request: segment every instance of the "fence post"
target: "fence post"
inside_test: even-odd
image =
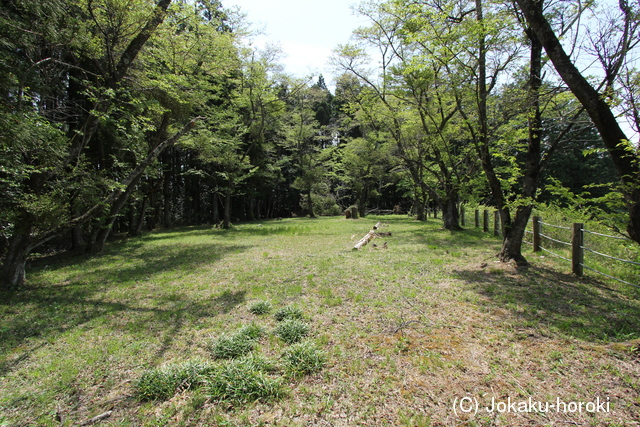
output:
[[[538,216],[533,216],[532,220],[533,224],[533,252],[537,252],[541,251],[541,218]]]
[[[496,236],[496,237],[500,235],[500,231],[499,226],[500,228],[500,222],[499,211],[496,210],[494,213],[494,236]]]
[[[488,210],[484,210],[483,221],[483,230],[484,232],[488,232],[489,230],[489,214]]]
[[[572,233],[572,271],[576,276],[581,277],[583,274],[584,252],[583,250],[584,240],[583,223],[574,223]]]
[[[465,223],[465,208],[466,207],[462,206],[460,208],[460,213],[461,225],[463,226],[467,225]]]
[[[480,224],[479,215],[479,211],[477,208],[475,211],[475,228],[479,228]]]

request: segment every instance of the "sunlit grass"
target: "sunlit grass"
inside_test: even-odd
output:
[[[114,425],[276,425],[280,426],[343,425],[458,425],[468,422],[455,416],[450,409],[453,399],[478,390],[478,396],[523,394],[576,396],[585,401],[605,389],[618,396],[616,419],[631,421],[639,381],[632,371],[633,340],[640,337],[640,303],[624,290],[610,289],[597,280],[578,280],[527,252],[533,266],[525,271],[495,262],[501,240],[471,227],[459,233],[442,230],[440,220],[421,223],[405,217],[395,216],[347,220],[342,218],[294,219],[239,224],[229,231],[194,226],[150,233],[140,238],[110,244],[103,256],[43,258],[31,262],[28,288],[18,293],[2,295],[0,310],[0,421],[29,425],[77,425],[108,410],[114,410],[108,421]],[[353,244],[379,220],[389,224],[388,249],[366,245],[362,251],[352,251]],[[221,337],[238,335],[253,344],[230,359],[214,357],[211,346]],[[158,402],[131,401],[146,374],[160,379]],[[293,318],[310,327],[291,345],[281,339],[277,330]],[[182,378],[181,368],[197,361],[205,367],[196,380]],[[507,418],[504,424],[545,424],[533,415],[528,418]],[[214,377],[208,363],[227,367],[223,376]],[[224,378],[246,379],[227,388]]]

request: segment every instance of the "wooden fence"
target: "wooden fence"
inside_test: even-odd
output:
[[[532,244],[534,253],[543,251],[550,254],[555,257],[563,259],[571,263],[573,273],[580,277],[584,275],[585,269],[637,288],[640,288],[639,284],[635,284],[607,274],[597,270],[585,264],[585,251],[610,260],[633,265],[640,266],[638,262],[623,259],[599,252],[585,246],[585,234],[590,234],[613,239],[622,240],[630,240],[624,237],[607,235],[586,230],[583,223],[573,223],[570,227],[560,226],[542,222],[540,216],[533,216],[532,221],[532,231],[527,231],[532,237],[532,242],[526,242]],[[543,226],[571,231],[571,242],[555,239],[543,233]],[[570,248],[571,258],[564,257],[545,248],[543,244],[544,241],[550,241],[562,246],[566,246]]]
[[[525,232],[532,236],[532,241],[527,243],[533,246],[533,252],[545,252],[555,257],[563,259],[571,263],[573,273],[580,277],[584,275],[585,269],[637,288],[640,286],[607,274],[585,264],[585,252],[590,253],[609,260],[632,265],[640,266],[640,263],[605,254],[585,246],[585,234],[590,234],[612,239],[630,241],[624,237],[607,235],[586,230],[583,223],[574,223],[569,227],[555,225],[542,222],[540,216],[533,216],[531,221],[532,225],[531,229]],[[486,208],[482,212],[476,208],[474,217],[476,229],[482,227],[484,232],[490,232],[490,211]],[[555,239],[543,233],[543,226],[571,231],[571,238],[569,242]],[[551,242],[567,247],[571,253],[570,258],[560,255],[551,251],[543,245],[544,241]],[[499,212],[494,210],[493,231],[495,236],[502,235]],[[462,225],[465,226],[465,214],[464,207],[461,207],[460,217]]]
[[[502,235],[501,223],[499,213],[497,210],[493,212],[493,230],[494,236],[498,236]],[[482,211],[482,227],[484,232],[490,232],[490,211],[486,209]],[[480,210],[476,209],[474,213],[475,227],[478,228],[481,226],[480,215]],[[462,206],[460,210],[461,225],[464,226],[466,225],[465,210]]]

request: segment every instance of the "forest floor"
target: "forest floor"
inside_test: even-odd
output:
[[[500,240],[473,228],[458,232],[442,231],[440,219],[420,223],[399,215],[351,220],[336,218],[274,220],[240,224],[227,231],[203,227],[176,228],[110,244],[103,255],[94,257],[68,255],[36,258],[30,264],[28,286],[19,292],[0,295],[0,426],[109,426],[636,426],[640,425],[640,295],[588,278],[579,279],[569,274],[569,265],[526,253],[532,265],[525,269],[495,262]],[[326,355],[323,369],[305,376],[288,376],[278,373],[284,392],[279,398],[241,404],[212,398],[202,389],[180,389],[169,399],[143,401],[136,396],[137,381],[148,369],[191,360],[211,360],[211,341],[251,323],[273,332],[277,324],[273,314],[280,308],[292,305],[301,309],[311,329],[310,339]],[[287,344],[268,331],[254,350],[278,365]],[[392,233],[355,252],[350,249],[379,220],[389,225],[380,231]],[[273,309],[270,314],[256,315],[248,309],[258,301],[268,301]]]

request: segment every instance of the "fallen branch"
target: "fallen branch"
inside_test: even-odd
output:
[[[112,415],[113,411],[109,410],[86,421],[80,424],[80,426],[86,426],[94,424],[99,422],[105,419],[110,417]]]
[[[375,230],[371,230],[354,246],[353,250],[358,250],[365,246],[368,242],[374,238],[375,238],[376,234]]]
[[[360,239],[353,248],[353,250],[358,250],[369,243],[373,238],[381,236],[391,236],[391,232],[385,233],[381,233],[376,230],[382,227],[386,227],[389,225],[379,222],[361,239]],[[386,241],[385,244],[386,247]]]

